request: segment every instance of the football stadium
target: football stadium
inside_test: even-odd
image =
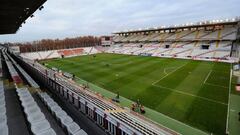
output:
[[[30,42],[14,42],[0,43],[0,135],[133,135],[240,135],[240,16],[222,19],[206,20],[181,24],[175,20],[176,24],[149,28],[114,31],[111,35],[93,36],[84,36],[72,38],[56,39],[46,39]],[[25,0],[25,3],[14,1],[6,1],[0,2],[0,17],[4,19],[0,24],[0,35],[16,34],[28,18],[34,17],[35,10],[44,10],[44,4],[46,0],[29,1]]]

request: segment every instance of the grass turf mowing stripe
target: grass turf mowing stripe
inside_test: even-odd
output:
[[[61,60],[52,63],[52,66],[56,65],[60,65],[60,68],[65,71],[72,72],[74,71],[75,75],[86,80],[94,83],[113,92],[120,92],[120,95],[125,97],[134,101],[138,99],[146,106],[156,110],[173,118],[181,121],[208,132],[222,134],[215,129],[221,128],[221,132],[223,131],[221,123],[224,123],[224,116],[215,122],[214,112],[219,117],[226,109],[223,104],[225,104],[227,99],[225,88],[206,84],[206,83],[219,85],[217,81],[221,81],[226,80],[227,73],[229,70],[229,65],[220,63],[207,62],[187,60],[171,59],[123,55],[105,54],[98,54],[94,60],[92,56],[87,56],[63,59],[63,63],[61,65]],[[156,83],[163,87],[164,85],[165,88],[160,88],[152,85],[152,83],[162,78],[165,74],[169,74],[168,76]],[[198,98],[197,97],[202,97],[219,102],[224,103],[221,104]],[[165,89],[170,88],[176,90],[181,90],[182,93],[175,92]],[[182,94],[183,92],[188,94],[197,95],[195,97]],[[184,64],[187,66],[184,66],[178,70],[173,71]],[[207,79],[205,78],[208,76],[210,69],[212,72]],[[204,123],[204,120],[213,122]],[[214,127],[213,131],[208,127]],[[204,84],[205,79],[208,81]],[[51,64],[51,61],[46,62]],[[104,66],[108,64],[111,66]],[[222,79],[218,77],[223,76]],[[208,115],[212,117],[207,118]]]
[[[154,85],[158,83],[160,81],[167,77],[171,74],[175,72],[183,67],[189,63],[185,63],[185,64],[179,67],[178,67],[169,73],[166,73],[165,68],[164,69],[164,73],[167,74],[158,80],[152,83],[152,85]],[[169,68],[168,67],[168,69],[169,69]]]
[[[145,107],[145,109],[147,113],[144,114],[146,117],[151,119],[172,129],[180,133],[180,134],[187,135],[190,133],[194,134],[195,135],[207,135],[208,133],[202,131],[187,124],[181,122],[155,110]],[[102,88],[94,84],[88,82],[80,78],[77,78],[76,81],[80,84],[85,84],[83,85],[89,84],[90,89],[91,89],[96,92],[100,93],[105,97],[109,98],[109,99],[115,96],[116,96],[116,94],[108,90]],[[133,102],[133,101],[130,100],[124,97],[120,96],[120,103],[121,105],[126,107],[130,107]],[[153,99],[152,97],[151,99]]]
[[[179,90],[165,87],[158,85],[154,85],[154,86],[165,89],[170,90],[170,91],[185,95],[194,97],[204,100],[211,102],[218,103],[218,104],[227,105],[226,103],[217,101],[218,100],[213,100],[205,97],[192,94],[182,91],[184,90]]]

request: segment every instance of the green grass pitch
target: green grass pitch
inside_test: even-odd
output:
[[[60,69],[74,74],[80,78],[93,83],[115,93],[119,92],[121,96],[125,97],[131,100],[136,101],[138,98],[142,104],[150,108],[189,125],[207,132],[221,135],[225,133],[227,111],[228,95],[230,71],[231,64],[190,60],[172,59],[151,57],[135,56],[112,54],[98,54],[95,58],[91,55],[70,58],[58,59],[43,61],[49,67],[56,67]]]

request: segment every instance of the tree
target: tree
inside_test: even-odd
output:
[[[27,52],[29,52],[43,51],[52,50],[67,49],[71,48],[86,47],[97,46],[101,44],[101,40],[99,37],[89,36],[82,36],[84,37],[66,38],[61,40],[59,39],[43,39],[39,41],[28,42],[22,43],[15,43],[10,45],[16,45],[20,47],[20,50],[22,53]]]

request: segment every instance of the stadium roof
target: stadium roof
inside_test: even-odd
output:
[[[168,27],[164,26],[152,28],[142,29],[134,30],[130,30],[115,32],[112,34],[123,34],[138,33],[145,32],[160,31],[173,30],[189,28],[193,28],[206,27],[211,26],[228,25],[237,25],[240,21],[240,17],[237,17],[235,18],[223,20],[220,20],[206,21],[194,23],[188,23],[180,25],[166,26]]]
[[[45,0],[1,0],[0,3],[0,34],[12,34],[16,33],[20,26],[25,22],[28,17],[33,16],[31,15],[47,1]]]

